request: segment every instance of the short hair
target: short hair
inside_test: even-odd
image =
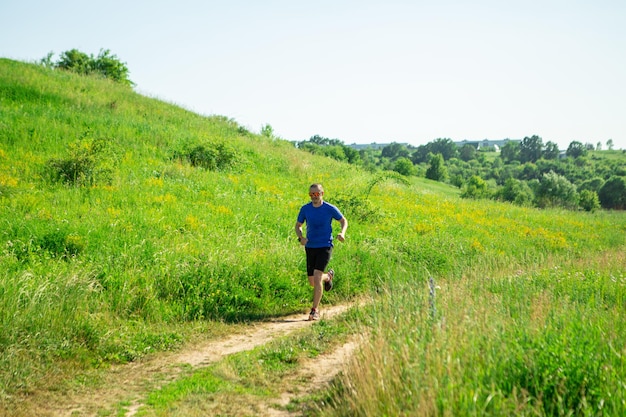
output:
[[[325,191],[324,190],[322,184],[318,183],[314,183],[308,188],[316,188],[321,192]]]

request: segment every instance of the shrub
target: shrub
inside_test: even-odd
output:
[[[433,180],[442,182],[446,180],[448,175],[443,156],[440,154],[434,154],[430,159],[430,165],[426,172],[426,178]]]
[[[108,166],[109,162],[104,156],[104,151],[107,144],[108,140],[104,139],[97,139],[95,140],[83,140],[73,143],[68,146],[68,151],[69,155],[67,158],[51,159],[47,161],[44,171],[44,176],[53,182],[60,182],[72,185],[92,185],[98,182],[105,182],[110,183],[112,175],[112,169]]]
[[[274,137],[274,132],[272,126],[269,124],[264,124],[266,125],[262,126],[260,133],[261,135],[271,139],[275,138]]]
[[[41,60],[43,66],[50,66],[84,75],[96,74],[112,80],[119,83],[130,86],[134,84],[128,77],[129,73],[128,67],[118,59],[116,55],[112,55],[109,50],[100,50],[99,55],[96,57],[87,54],[75,49],[61,53],[60,60],[55,63],[51,62],[52,52]]]
[[[598,177],[595,177],[595,178],[583,181],[581,185],[578,188],[579,192],[583,191],[584,190],[594,191],[594,192],[598,193],[601,188],[604,184],[605,182],[602,178]]]
[[[599,191],[598,195],[602,207],[612,209],[619,209],[621,210],[626,209],[626,177],[620,176],[614,176],[608,179]]]
[[[543,177],[536,192],[536,202],[539,207],[552,207],[575,208],[578,206],[579,197],[575,186],[564,177],[551,171],[543,175]]]
[[[188,162],[195,167],[201,167],[213,171],[225,170],[234,167],[240,159],[236,151],[231,147],[224,143],[209,143],[202,145],[197,145],[181,151],[174,151],[173,159],[177,159]]]
[[[468,181],[464,188],[464,190],[461,195],[462,198],[472,198],[476,199],[489,197],[489,191],[487,183],[480,177],[474,174]]]
[[[496,192],[495,198],[504,201],[508,201],[520,206],[528,205],[532,203],[534,196],[532,191],[526,182],[512,178],[508,178],[505,182],[504,186]]]
[[[395,162],[393,170],[404,176],[411,176],[416,174],[416,170],[413,164],[409,158],[403,157],[399,157]]]
[[[587,190],[582,190],[580,193],[580,199],[579,203],[580,207],[587,211],[592,212],[599,208],[600,208],[600,203],[598,195],[595,191]]]

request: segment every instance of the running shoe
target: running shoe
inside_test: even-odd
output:
[[[309,316],[308,321],[315,321],[320,319],[320,316],[318,311],[314,309],[312,309]]]
[[[333,286],[333,280],[335,272],[333,269],[330,269],[327,273],[329,277],[329,280],[324,282],[324,289],[325,291],[329,291],[332,290]]]

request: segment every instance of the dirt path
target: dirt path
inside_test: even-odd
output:
[[[274,339],[288,334],[311,324],[303,313],[251,325],[248,333],[234,335],[184,348],[177,352],[160,354],[145,360],[112,368],[107,374],[97,390],[79,390],[61,395],[57,393],[44,394],[19,415],[31,415],[57,417],[96,416],[104,409],[114,410],[121,402],[128,403],[126,417],[134,416],[142,405],[146,393],[176,379],[184,368],[199,368],[218,361],[228,355],[252,349]],[[328,357],[317,358],[314,364],[306,362],[300,372],[308,374],[319,384],[328,381],[340,370],[340,366],[356,346],[356,342],[349,342]],[[322,319],[332,317],[347,311],[350,306],[342,305],[325,308],[322,313]],[[285,416],[290,414],[277,410],[268,404],[262,406],[269,416]],[[278,406],[285,405],[297,394],[293,393],[284,393]]]
[[[328,383],[342,370],[343,366],[349,359],[355,350],[359,345],[359,339],[355,336],[342,346],[331,353],[306,361],[297,374],[289,379],[295,381],[305,378],[309,381],[307,385],[291,385],[295,388],[289,392],[285,392],[281,395],[280,400],[265,404],[260,405],[263,415],[270,417],[289,417],[294,414],[284,410],[284,407],[289,404],[291,400],[302,395],[311,394],[306,390],[310,387],[321,387]]]

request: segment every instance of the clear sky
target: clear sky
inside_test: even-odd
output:
[[[75,48],[94,55],[107,48],[129,67],[137,92],[183,106],[198,113],[224,115],[255,132],[270,123],[276,135],[288,140],[305,140],[314,135],[340,139],[345,143],[397,142],[421,145],[440,137],[455,140],[518,139],[535,134],[565,149],[572,140],[594,144],[612,139],[616,149],[626,149],[626,1],[622,0],[428,0],[313,0],[176,0],[41,1],[29,0],[1,0],[0,5],[0,57],[36,62],[52,51],[56,61],[60,53]]]

